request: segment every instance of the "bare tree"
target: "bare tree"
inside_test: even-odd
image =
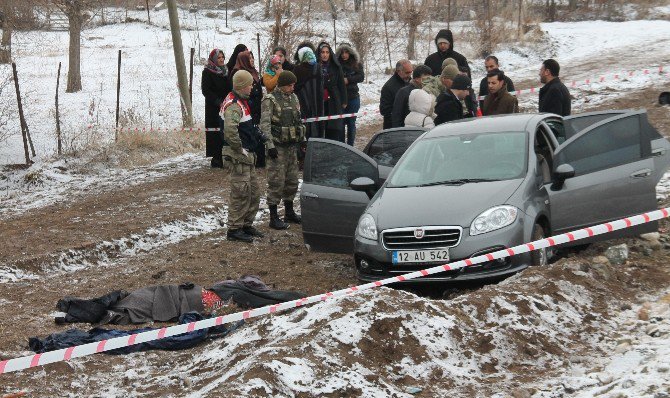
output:
[[[11,39],[13,28],[13,22],[15,13],[15,9],[11,0],[2,0],[0,3],[0,23],[2,30],[2,37],[0,43],[0,64],[6,64],[11,63]]]
[[[408,59],[416,59],[415,45],[418,28],[427,18],[429,7],[429,0],[400,0],[398,5],[400,9],[399,16],[400,20],[404,22],[408,27],[408,35],[406,51]]]
[[[11,88],[10,83],[12,82],[11,78],[8,76],[1,80],[0,81],[0,143],[5,141],[11,134],[11,132],[8,128],[8,124],[10,120],[16,120],[17,114],[15,101],[11,101]]]
[[[91,10],[98,1],[94,0],[52,0],[52,4],[58,8],[68,18],[69,30],[68,72],[67,78],[66,91],[69,93],[81,91],[82,87],[80,66],[81,62],[81,33],[85,22],[87,22],[89,15],[86,11]]]

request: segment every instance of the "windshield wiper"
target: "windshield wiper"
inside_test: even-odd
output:
[[[417,185],[417,186],[422,187],[428,186],[445,185],[462,185],[468,183],[489,182],[496,181],[500,181],[497,179],[471,178],[465,178],[463,179],[457,179],[441,181]]]

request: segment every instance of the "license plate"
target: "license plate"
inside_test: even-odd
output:
[[[420,263],[443,262],[449,261],[449,253],[448,249],[435,249],[431,250],[411,251],[393,251],[393,264],[410,263]]]

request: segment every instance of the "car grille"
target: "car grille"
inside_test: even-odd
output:
[[[385,249],[390,250],[417,250],[449,247],[456,246],[460,240],[462,231],[462,227],[456,227],[432,226],[430,227],[416,227],[402,228],[387,230],[382,232],[382,242]],[[424,236],[420,239],[415,237],[415,230],[424,229]]]

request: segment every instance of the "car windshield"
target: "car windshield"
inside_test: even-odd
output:
[[[459,185],[470,183],[515,179],[524,176],[526,171],[527,139],[527,132],[497,132],[493,133],[463,134],[421,140],[414,145],[396,167],[389,179],[387,187],[409,187],[439,185]]]

